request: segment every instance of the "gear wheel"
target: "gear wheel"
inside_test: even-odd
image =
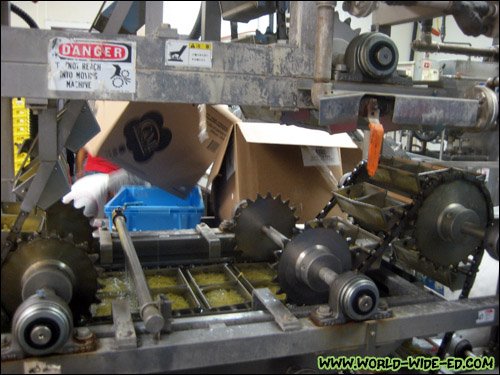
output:
[[[59,201],[46,210],[47,220],[47,228],[49,233],[55,232],[62,238],[68,238],[72,240],[77,246],[81,246],[90,252],[92,248],[92,233],[94,228],[90,225],[89,220],[83,213],[83,208],[77,209],[71,204],[65,204]]]
[[[328,302],[329,286],[318,278],[320,268],[326,267],[339,274],[351,269],[351,256],[349,250],[349,246],[344,238],[333,229],[321,227],[307,229],[292,240],[286,247],[281,256],[278,267],[278,281],[282,291],[286,293],[291,302],[307,304],[318,304]]]
[[[439,266],[449,267],[451,265],[456,265],[461,261],[465,261],[474,251],[482,243],[482,239],[461,233],[452,240],[445,240],[439,233],[439,224],[440,217],[447,207],[458,202],[470,211],[476,213],[478,221],[477,224],[482,228],[487,228],[488,213],[489,207],[480,188],[475,184],[469,181],[458,179],[440,185],[424,200],[422,205],[418,212],[417,218],[415,224],[415,235],[417,247],[421,254]]]
[[[52,289],[68,302],[73,314],[87,313],[90,304],[95,302],[95,294],[98,288],[97,273],[91,260],[83,250],[77,247],[70,241],[61,239],[55,235],[48,238],[37,238],[31,241],[19,243],[16,251],[12,252],[2,267],[1,282],[1,302],[7,313],[12,316],[19,305],[39,288],[48,287]]]
[[[272,259],[274,251],[278,250],[275,242],[268,238],[262,230],[262,226],[271,226],[285,236],[289,238],[292,236],[295,224],[298,219],[294,214],[295,208],[289,206],[289,201],[282,202],[280,194],[274,199],[269,192],[264,199],[259,193],[255,202],[249,199],[245,202],[240,203],[235,211],[234,217],[235,225],[234,231],[238,248],[248,257],[255,261],[264,261]]]

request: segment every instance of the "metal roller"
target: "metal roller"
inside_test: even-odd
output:
[[[53,290],[48,289],[39,289],[36,293],[25,300],[19,307],[14,315],[12,323],[12,332],[16,340],[25,352],[32,355],[43,355],[51,353],[61,348],[68,340],[72,336],[73,320],[71,311],[67,303],[61,298],[57,296]]]
[[[394,42],[387,36],[381,33],[365,33],[353,39],[346,50],[345,59],[346,64],[351,72],[358,70],[364,75],[373,79],[381,79],[389,77],[393,74],[397,67],[399,56],[398,50]]]
[[[306,230],[293,239],[286,247],[280,259],[278,270],[278,277],[281,288],[291,300],[299,303],[310,304],[324,303],[328,300],[329,286],[320,276],[320,271],[324,268],[338,274],[351,269],[351,258],[348,245],[344,238],[332,229],[322,228],[315,228]]]
[[[306,230],[291,241],[286,247],[281,257],[278,269],[278,279],[282,289],[293,302],[308,304],[318,304],[328,302],[332,310],[352,320],[363,320],[372,315],[378,306],[379,294],[378,289],[372,280],[364,275],[357,275],[350,271],[352,266],[350,253],[348,244],[342,236],[332,229],[320,227]]]

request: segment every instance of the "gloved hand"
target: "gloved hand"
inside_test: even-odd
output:
[[[72,186],[70,192],[63,197],[62,201],[66,204],[74,200],[73,204],[75,208],[79,208],[84,207],[84,215],[88,217],[104,217],[104,207],[108,195],[109,175],[104,173],[100,173],[98,174],[90,175],[77,180]]]

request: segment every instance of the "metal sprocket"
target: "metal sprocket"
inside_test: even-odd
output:
[[[259,195],[255,201],[249,199],[245,202],[241,203],[236,211],[234,219],[235,223],[235,235],[238,249],[242,250],[245,255],[253,260],[258,261],[272,260],[274,251],[278,250],[277,245],[262,232],[262,227],[267,225],[272,227],[288,238],[292,236],[295,225],[298,218],[294,216],[294,208],[289,207],[289,202],[282,202],[280,196],[274,198],[269,194],[264,198]]]
[[[11,253],[2,267],[1,282],[1,302],[7,313],[12,316],[16,309],[22,302],[22,294],[24,283],[23,277],[28,269],[40,262],[39,264],[51,262],[61,269],[68,270],[73,276],[72,284],[73,286],[72,297],[69,305],[74,314],[85,313],[95,300],[95,294],[98,288],[97,273],[91,260],[84,250],[77,247],[69,241],[54,236],[50,238],[37,238],[31,241],[19,243],[17,249]]]
[[[49,233],[54,232],[62,238],[66,238],[69,236],[70,238],[76,245],[81,246],[90,252],[92,245],[92,237],[93,227],[90,225],[89,218],[85,217],[83,213],[83,208],[77,209],[71,204],[65,204],[60,201],[58,201],[46,210],[47,219],[47,228]]]

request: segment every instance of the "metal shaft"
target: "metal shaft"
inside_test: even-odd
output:
[[[273,227],[269,225],[265,225],[261,227],[261,231],[278,246],[281,248],[279,249],[284,249],[285,245],[291,240]]]
[[[324,267],[320,269],[319,274],[320,279],[324,281],[329,287],[338,276],[338,274],[332,270],[326,267]]]
[[[319,109],[319,97],[329,92],[327,86],[331,79],[333,55],[333,30],[334,16],[336,1],[317,1],[317,20],[315,45],[314,68],[314,81],[311,93],[311,98],[315,107]]]
[[[464,353],[465,356],[468,357],[477,357],[473,352],[469,350],[465,350]]]
[[[461,228],[461,232],[468,234],[477,238],[482,239],[485,237],[486,231],[485,229],[481,227],[470,222],[464,222]]]
[[[499,52],[497,48],[477,48],[465,46],[447,44],[433,43],[427,43],[417,40],[412,42],[411,46],[413,50],[423,52],[438,52],[445,53],[460,54],[470,56],[490,57],[498,59]]]
[[[139,304],[141,313],[141,317],[145,325],[148,332],[155,333],[159,332],[164,326],[164,319],[152,300],[147,282],[129,233],[126,227],[123,216],[117,215],[114,219],[114,223],[118,231],[129,269],[130,274],[133,280],[137,297]]]
[[[335,1],[316,1],[317,9],[316,45],[314,65],[314,82],[328,82],[331,80],[333,43],[333,29]]]

